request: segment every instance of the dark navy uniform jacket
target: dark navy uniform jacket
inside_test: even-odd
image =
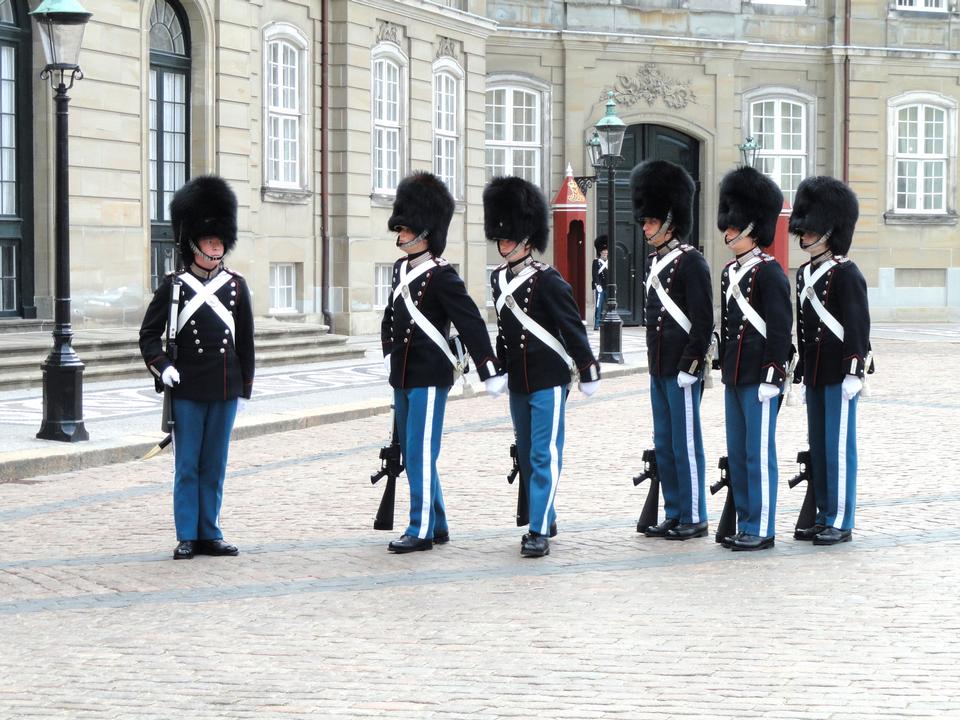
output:
[[[802,380],[805,385],[820,386],[840,383],[847,374],[863,378],[866,358],[869,351],[870,318],[868,305],[866,281],[856,264],[843,255],[832,257],[837,264],[818,279],[813,290],[830,313],[843,327],[845,338],[841,341],[822,321],[810,301],[804,302],[805,295],[810,291],[804,285],[804,268],[812,264],[808,262],[798,268],[796,286],[797,328],[799,359],[794,378],[795,382]],[[818,266],[811,266],[811,274],[815,273]]]
[[[452,321],[472,358],[480,378],[484,380],[501,373],[484,321],[455,269],[443,259],[424,254],[409,258],[403,257],[394,262],[392,290],[399,284],[401,264],[408,260],[432,263],[431,269],[410,283],[410,299],[420,311],[446,338]],[[393,388],[435,387],[448,387],[453,385],[454,377],[453,367],[444,353],[414,322],[409,313],[405,302],[399,297],[394,301],[392,291],[381,325],[381,337],[384,356],[391,355],[390,383]]]
[[[600,271],[601,262],[602,262],[600,258],[594,258],[592,266],[592,289],[606,291],[608,267]]]
[[[243,276],[229,269],[223,268],[208,280],[194,276],[202,285],[215,280],[224,272],[231,278],[214,294],[234,318],[234,332],[229,330],[222,319],[204,302],[176,335],[177,355],[176,366],[180,374],[180,382],[174,389],[175,397],[198,401],[230,400],[238,397],[251,398],[255,367],[253,313],[248,289]],[[173,363],[164,350],[172,286],[175,274],[170,272],[160,283],[146,312],[140,330],[140,349],[145,362],[152,375],[159,393],[163,388],[160,377],[165,369]],[[179,305],[180,312],[196,294],[190,286],[182,282]]]
[[[681,371],[696,375],[701,375],[714,324],[712,289],[709,268],[702,254],[692,246],[680,244],[681,252],[668,266],[661,269],[659,276],[662,286],[691,322],[689,335],[673,318],[663,306],[657,291],[652,285],[646,297],[646,336],[649,373],[655,376],[677,375]],[[655,251],[648,256],[650,269],[658,255]]]
[[[785,274],[776,259],[765,253],[760,253],[758,262],[739,277],[739,291],[764,321],[766,326],[766,339],[746,317],[733,294],[726,300],[731,268],[739,269],[738,261],[734,260],[726,265],[721,276],[721,326],[719,348],[719,355],[723,383],[729,385],[744,385],[766,383],[781,386],[786,378],[786,365],[789,357],[793,322],[789,283]],[[745,263],[753,256],[752,252],[739,261]]]
[[[515,310],[524,312],[559,341],[576,365],[581,383],[600,380],[600,370],[589,344],[584,326],[570,286],[556,269],[535,260],[519,265],[517,271],[529,264],[537,270],[512,292],[516,303]],[[511,309],[504,308],[498,317],[497,354],[508,371],[508,385],[510,392],[528,394],[545,388],[570,384],[572,370],[554,350],[537,338],[521,324]],[[501,295],[500,278],[501,266],[491,274],[491,282],[495,304]],[[511,281],[516,276],[508,269],[508,277]]]

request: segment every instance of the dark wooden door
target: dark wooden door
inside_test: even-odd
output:
[[[624,163],[616,170],[614,181],[615,194],[614,207],[615,211],[616,253],[615,265],[618,309],[625,325],[643,325],[644,290],[643,283],[646,271],[648,249],[642,234],[642,228],[634,222],[628,179],[633,168],[642,161],[650,159],[666,160],[684,167],[692,176],[696,184],[693,227],[687,242],[701,248],[699,213],[700,180],[699,141],[677,130],[660,125],[638,124],[627,127],[621,153]],[[598,209],[596,234],[607,233],[607,173],[603,171],[597,186]]]

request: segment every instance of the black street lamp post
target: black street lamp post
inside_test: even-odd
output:
[[[49,80],[55,93],[56,132],[55,193],[55,294],[53,347],[43,364],[43,421],[36,438],[69,442],[83,441],[90,439],[82,418],[82,377],[84,366],[72,346],[70,283],[68,153],[68,91],[82,74],[77,62],[85,25],[91,16],[76,0],[45,0],[31,14],[37,22],[47,63],[40,77]]]
[[[626,127],[624,122],[615,113],[616,103],[613,92],[609,91],[606,106],[606,113],[596,125],[594,134],[588,144],[592,164],[598,173],[603,169],[607,169],[607,231],[608,241],[607,296],[606,307],[600,325],[600,347],[599,362],[624,363],[622,352],[622,320],[617,308],[616,260],[617,251],[615,216],[615,169],[622,161],[620,154]]]

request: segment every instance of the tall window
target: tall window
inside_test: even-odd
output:
[[[151,274],[154,289],[164,274],[176,269],[177,255],[169,217],[169,203],[177,189],[186,181],[188,172],[189,122],[189,89],[190,67],[188,28],[182,8],[172,0],[156,0],[150,15],[149,134],[150,215],[151,219]]]
[[[388,305],[392,288],[392,283],[393,263],[377,263],[375,266],[374,289],[374,307],[380,309],[384,308]]]
[[[307,154],[307,113],[308,105],[306,71],[308,65],[306,37],[294,27],[286,24],[273,24],[264,31],[265,47],[266,108],[265,129],[265,182],[267,186],[290,189],[306,188],[307,176],[305,169]]]
[[[913,214],[946,214],[949,210],[957,154],[955,132],[957,103],[950,98],[931,93],[909,93],[892,99],[888,104],[888,131],[890,138],[888,166],[892,182],[888,182],[889,194],[888,203],[894,213]]]
[[[459,196],[459,180],[457,170],[459,165],[460,143],[460,79],[450,68],[434,73],[434,173],[444,181],[455,198]]]
[[[297,267],[295,263],[270,263],[270,312],[297,312]]]
[[[947,11],[946,0],[896,0],[896,5],[897,9],[920,11],[943,12]]]
[[[31,90],[34,79],[31,75],[31,37],[26,3],[15,3],[10,0],[0,0],[0,316],[14,316],[35,317],[33,276],[32,185],[32,136],[31,121],[32,105]]]
[[[405,105],[406,59],[395,45],[384,43],[374,49],[372,86],[373,148],[372,176],[373,192],[378,193],[393,193],[403,173],[403,152],[406,110]]]
[[[771,177],[778,185],[786,198],[792,203],[795,192],[800,182],[807,174],[807,135],[806,104],[789,99],[773,98],[752,102],[750,106],[750,123],[751,133],[759,146],[756,168]]]
[[[517,87],[492,87],[486,92],[486,120],[485,127],[487,180],[499,175],[515,175],[542,186],[542,131],[543,115],[541,110],[542,96],[538,91]]]

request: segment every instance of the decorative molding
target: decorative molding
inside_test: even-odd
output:
[[[387,21],[379,21],[377,36],[377,43],[386,42],[390,42],[398,46],[402,46],[403,30],[399,25]]]
[[[696,96],[691,86],[693,81],[680,81],[664,75],[654,63],[646,63],[637,69],[635,76],[619,75],[612,89],[615,93],[617,102],[622,105],[631,106],[643,100],[652,107],[658,98],[670,109],[683,109],[689,104],[696,104]],[[606,101],[606,89],[601,95],[601,101]]]
[[[459,43],[451,38],[440,36],[438,38],[437,49],[435,59],[438,59],[442,57],[449,57],[458,60],[459,56]]]
[[[266,186],[261,188],[261,196],[264,201],[282,203],[304,205],[309,203],[312,196],[312,192],[308,190],[284,189]]]

